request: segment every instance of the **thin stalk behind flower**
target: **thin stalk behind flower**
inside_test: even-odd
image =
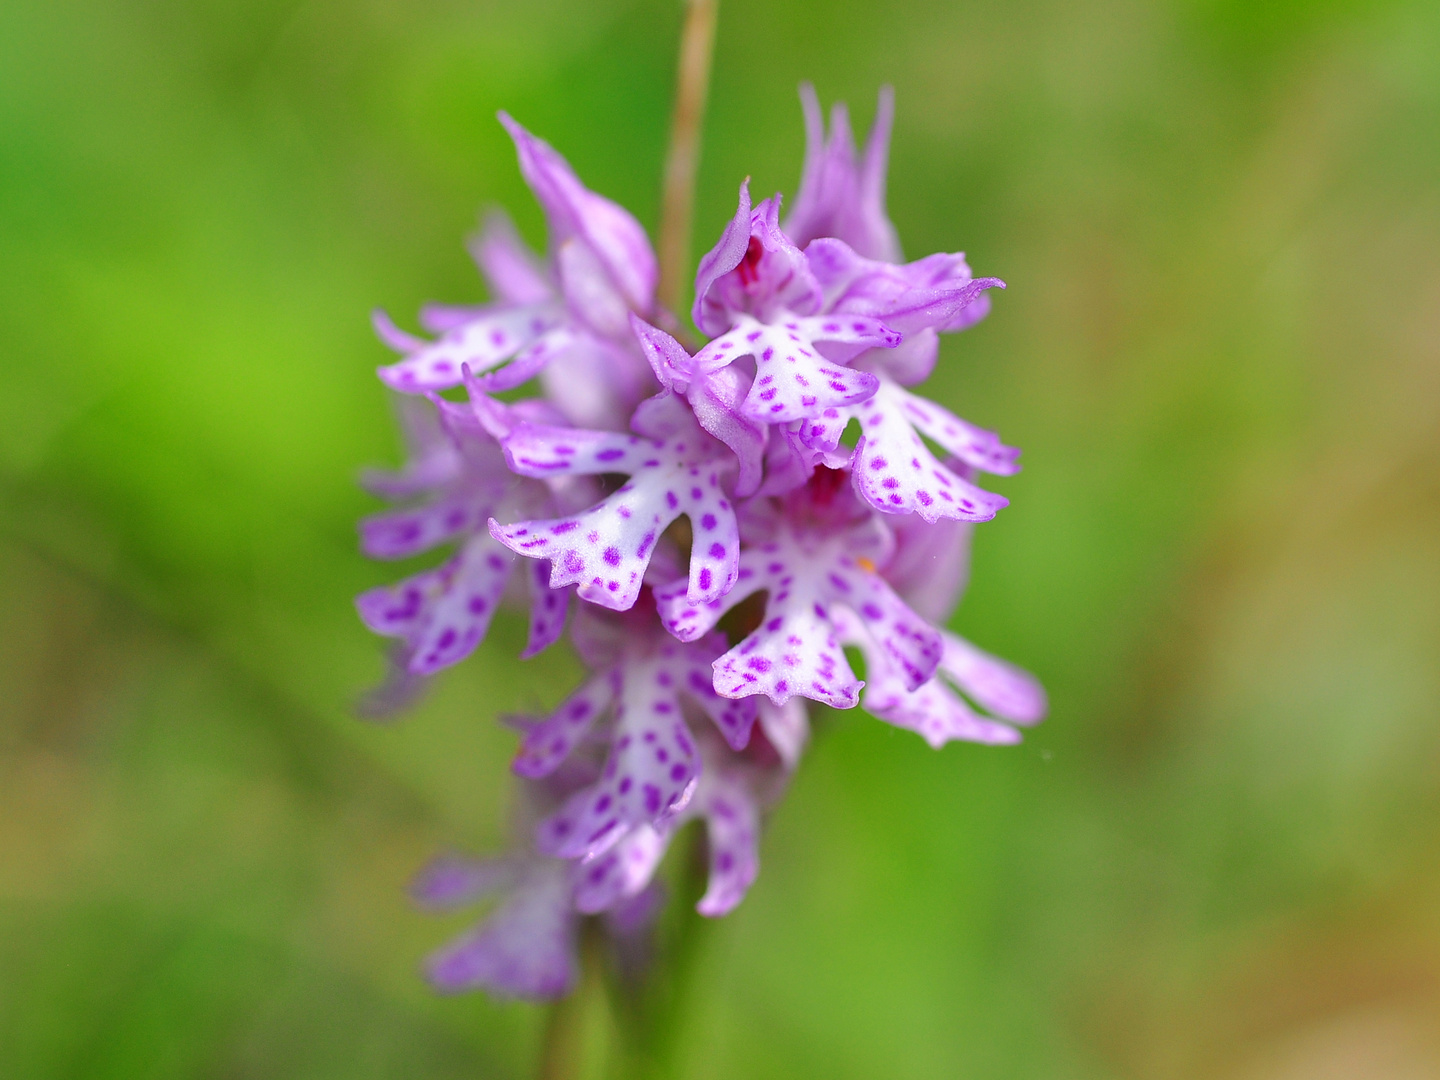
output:
[[[715,921],[698,913],[695,906],[707,888],[709,846],[704,832],[691,826],[676,837],[679,872],[670,880],[678,895],[657,944],[659,952],[642,982],[629,987],[613,979],[610,985],[619,1031],[614,1075],[629,1080],[665,1080],[678,1072],[678,1043],[696,980],[698,964]]]
[[[576,1080],[592,1070],[592,1058],[596,1057],[594,1042],[595,1010],[605,1010],[604,965],[602,931],[594,918],[582,922],[579,945],[580,976],[575,991],[551,1004],[545,1027],[536,1080]],[[608,1013],[601,1020],[609,1024]]]
[[[690,267],[689,254],[701,132],[709,81],[719,0],[687,0],[685,21],[682,34],[672,126],[663,179],[662,214],[658,239],[659,278],[657,299],[661,307],[671,314],[683,310],[683,295]]]

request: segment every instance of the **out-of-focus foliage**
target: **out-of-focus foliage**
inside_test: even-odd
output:
[[[1040,674],[1052,691],[1052,718],[1019,749],[929,748],[856,712],[830,721],[765,839],[761,880],[740,910],[708,933],[678,1042],[684,1077],[1418,1079],[1440,1069],[1440,344],[1440,10],[1431,0],[1244,3],[1239,0],[809,3],[724,0],[696,241],[708,247],[747,172],[759,193],[795,186],[802,144],[795,84],[808,77],[867,121],[879,82],[898,88],[890,204],[909,253],[958,248],[1011,284],[988,323],[945,344],[934,396],[1024,448],[1026,472],[1001,485],[1014,504],[977,533],[975,584],[954,625]],[[401,888],[431,850],[503,844],[508,735],[495,713],[556,701],[575,672],[565,655],[517,663],[522,628],[512,618],[401,726],[364,725],[348,706],[381,671],[380,648],[352,616],[350,594],[394,575],[355,554],[356,467],[397,457],[366,311],[480,297],[460,241],[485,203],[506,203],[535,240],[540,226],[493,113],[502,106],[564,151],[589,183],[654,223],[680,5],[672,0],[256,0],[14,0],[0,9],[0,1075],[19,1077],[509,1077],[528,1073],[542,1018],[533,1007],[429,996],[416,959],[455,927],[411,912]]]

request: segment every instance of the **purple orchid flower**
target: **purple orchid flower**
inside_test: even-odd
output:
[[[843,105],[834,109],[827,137],[813,89],[802,87],[808,144],[800,191],[782,227],[779,195],[753,206],[742,183],[736,213],[697,268],[692,320],[709,341],[691,350],[660,327],[670,316],[655,309],[656,262],[639,223],[617,205],[585,188],[559,153],[501,114],[550,228],[546,258],[533,256],[503,217],[492,215],[472,250],[496,300],[477,307],[426,306],[420,319],[434,340],[413,338],[378,316],[380,335],[405,356],[380,374],[401,398],[410,459],[401,471],[367,475],[370,490],[399,504],[362,522],[362,547],[375,558],[404,558],[446,543],[456,545],[449,561],[357,599],[367,626],[398,639],[396,668],[374,701],[403,703],[424,679],[477,647],[522,564],[531,589],[529,656],[567,634],[589,675],[547,715],[510,720],[521,734],[513,769],[522,792],[522,836],[511,854],[491,861],[440,860],[416,882],[416,900],[433,907],[498,897],[490,918],[431,958],[429,976],[442,990],[483,987],[503,996],[556,997],[575,983],[578,920],[600,913],[618,942],[644,926],[659,905],[656,869],[681,827],[702,821],[710,851],[709,883],[697,910],[716,917],[738,905],[758,875],[761,820],[796,770],[810,737],[809,701],[866,711],[937,746],[953,740],[1009,744],[1046,713],[1045,693],[1032,677],[943,629],[968,577],[970,533],[1009,501],[976,485],[978,474],[1015,474],[1019,451],[915,391],[937,362],[939,339],[986,316],[998,278],[976,278],[962,253],[937,254],[905,264],[884,201],[893,101],[886,88],[864,154],[857,155]],[[851,667],[847,647],[864,657],[864,682]],[[533,380],[540,396],[507,400]],[[438,396],[463,384],[468,402]]]
[[[714,656],[725,648],[722,639],[708,639],[685,645],[664,634],[655,621],[652,608],[606,623],[603,617],[589,617],[578,632],[594,639],[609,638],[609,646],[589,649],[601,671],[553,713],[528,729],[515,763],[516,772],[531,779],[546,776],[562,764],[602,721],[607,722],[608,759],[598,781],[573,795],[537,829],[539,850],[566,858],[594,858],[639,823],[660,826],[686,807],[701,772],[695,734],[684,717],[687,706],[708,717],[728,745],[737,751],[747,746],[756,717],[754,702],[726,700],[714,688],[711,667]]]
[[[701,429],[692,413],[668,390],[638,407],[630,423],[635,435],[521,423],[503,441],[506,462],[515,473],[533,478],[624,473],[630,479],[606,499],[577,516],[504,525],[492,520],[489,530],[495,539],[520,555],[551,560],[550,587],[556,589],[577,583],[580,598],[614,610],[628,610],[638,597],[649,562],[663,531],[681,515],[688,517],[694,534],[687,591],[697,602],[722,597],[735,581],[739,551],[739,531],[734,510],[720,480],[736,464],[724,447]]]
[[[760,820],[764,796],[776,788],[771,777],[713,740],[702,737],[697,741],[705,767],[686,806],[658,825],[640,823],[605,852],[577,865],[575,881],[576,907],[587,914],[612,909],[646,890],[674,834],[690,820],[699,820],[705,824],[709,854],[709,877],[706,891],[697,904],[697,912],[708,917],[721,917],[739,904],[758,874]]]

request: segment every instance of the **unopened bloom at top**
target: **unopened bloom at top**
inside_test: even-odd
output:
[[[938,746],[955,739],[1003,745],[1045,715],[1045,693],[1032,677],[950,632],[943,624],[968,579],[970,531],[1009,504],[978,480],[1018,472],[1018,451],[917,391],[938,360],[940,339],[983,319],[999,278],[974,276],[963,253],[939,253],[906,263],[885,208],[885,178],[893,105],[886,89],[863,155],[856,152],[843,106],[835,109],[827,138],[813,89],[802,88],[808,143],[799,195],[783,220],[779,194],[755,204],[741,183],[736,212],[696,270],[693,323],[708,340],[690,349],[661,327],[669,316],[654,309],[655,261],[643,230],[625,210],[585,188],[557,152],[502,115],[550,228],[546,259],[533,258],[502,219],[492,218],[475,251],[496,299],[481,307],[424,309],[421,322],[439,337],[422,342],[379,320],[382,336],[405,355],[380,376],[419,407],[409,466],[371,486],[403,505],[370,518],[361,530],[368,552],[398,558],[446,542],[457,545],[450,562],[359,598],[366,624],[399,640],[405,673],[421,678],[474,649],[503,599],[514,564],[525,563],[532,593],[529,655],[565,633],[588,672],[549,715],[520,720],[521,834],[511,855],[490,863],[439,863],[417,889],[431,905],[496,891],[505,895],[491,919],[434,958],[429,975],[442,988],[481,986],[506,995],[557,996],[573,984],[575,923],[589,913],[631,929],[653,913],[653,874],[671,839],[687,821],[703,820],[711,848],[710,882],[699,911],[719,916],[739,902],[758,873],[760,816],[783,792],[808,742],[808,702],[865,710]]]
[[[894,109],[893,91],[889,86],[881,88],[874,122],[862,158],[857,160],[847,107],[837,102],[832,110],[829,138],[825,136],[823,114],[813,86],[805,82],[800,89],[806,129],[806,151],[800,185],[791,211],[784,224],[786,232],[802,247],[818,237],[841,239],[863,257],[893,263],[902,261],[899,237],[886,211],[886,177]]]

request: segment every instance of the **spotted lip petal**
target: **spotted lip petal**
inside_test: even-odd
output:
[[[536,843],[544,853],[563,858],[589,858],[604,852],[634,826],[644,822],[661,822],[683,809],[692,792],[699,766],[693,739],[683,719],[675,689],[660,682],[661,676],[674,680],[670,674],[653,666],[635,666],[627,671],[615,725],[611,753],[600,782],[575,794],[558,812],[539,824]]]
[[[684,810],[700,773],[700,758],[682,710],[682,699],[688,699],[713,717],[716,727],[733,748],[745,746],[757,713],[752,703],[720,702],[707,680],[710,660],[722,643],[707,642],[697,647],[665,640],[648,652],[625,654],[616,670],[614,723],[610,738],[610,753],[600,780],[571,796],[562,808],[539,825],[536,843],[544,853],[565,858],[594,858],[611,847],[642,822],[660,828]],[[552,732],[548,729],[539,740],[547,748]],[[565,705],[555,715],[564,718]]]
[[[639,594],[647,565],[662,531],[683,514],[691,520],[694,536],[690,562],[690,591],[700,601],[719,597],[733,584],[738,558],[739,532],[734,510],[722,487],[720,476],[729,463],[715,452],[721,448],[691,422],[692,430],[667,439],[520,424],[503,440],[510,467],[521,475],[541,477],[611,473],[629,473],[629,482],[597,505],[574,517],[502,525],[491,520],[491,535],[520,555],[551,560],[551,589],[576,584],[580,598],[616,611],[630,608]]]
[[[943,519],[977,522],[989,520],[1009,502],[1002,496],[987,492],[972,483],[965,468],[955,469],[937,461],[921,437],[928,436],[957,456],[968,467],[1003,474],[1018,472],[1018,451],[1003,445],[995,434],[966,423],[932,402],[910,393],[886,376],[881,378],[873,397],[849,409],[832,408],[798,426],[799,441],[820,454],[836,452],[840,435],[851,418],[859,420],[862,436],[849,460],[857,493],[876,509],[889,514],[917,514],[930,523]]]
[[[910,423],[904,404],[893,397],[905,391],[890,383],[888,393],[884,388],[858,410],[863,433],[853,457],[853,476],[856,490],[872,507],[887,513],[915,513],[929,523],[943,518],[975,522],[991,520],[1009,501],[1003,496],[984,491],[956,472],[936,460]]]
[[[680,640],[691,640],[710,629],[726,611],[755,592],[768,591],[763,623],[714,663],[715,690],[723,696],[739,698],[762,693],[779,706],[796,694],[843,708],[855,706],[862,685],[848,665],[834,627],[834,608],[850,608],[868,622],[912,689],[931,677],[942,656],[939,634],[904,604],[879,575],[865,568],[843,552],[844,537],[815,543],[790,536],[743,552],[736,588],[716,603],[693,605],[676,585],[656,590],[656,603],[663,625]]]
[[[773,425],[814,417],[826,408],[852,405],[871,397],[879,383],[876,376],[828,362],[816,349],[817,342],[833,341],[891,348],[901,342],[901,336],[874,319],[859,317],[788,317],[778,324],[764,324],[746,316],[739,316],[735,328],[708,343],[694,358],[697,370],[716,372],[744,356],[754,357],[756,376],[739,410],[747,417]]]
[[[502,595],[514,558],[484,533],[473,536],[456,555],[443,566],[422,572],[393,585],[376,588],[360,595],[355,602],[362,619],[373,632],[402,639],[411,653],[407,669],[414,674],[430,674],[468,656],[484,637]]]

